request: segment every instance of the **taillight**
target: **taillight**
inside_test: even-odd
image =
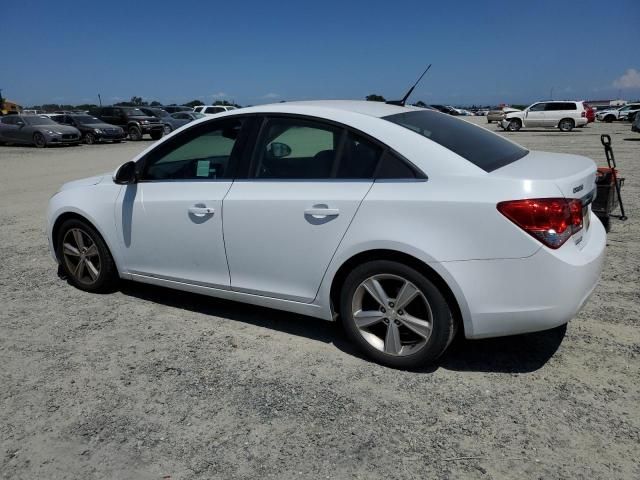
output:
[[[567,239],[583,228],[582,205],[580,199],[550,198],[532,199],[499,202],[497,208],[502,214],[521,228],[550,248],[556,249],[563,245]]]
[[[586,111],[582,111],[581,113],[581,117],[586,117]]]

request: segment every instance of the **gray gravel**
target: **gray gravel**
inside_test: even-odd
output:
[[[587,155],[605,164],[599,133],[610,132],[620,168],[627,180],[624,192],[630,221],[613,223],[603,277],[589,303],[567,327],[537,334],[473,342],[459,338],[436,366],[420,372],[396,371],[370,363],[353,350],[337,325],[295,315],[126,282],[118,293],[106,295],[85,294],[58,279],[46,245],[43,220],[47,200],[64,181],[112,170],[150,142],[45,149],[0,147],[0,363],[0,476],[12,479],[90,479],[417,478],[640,479],[640,288],[640,135],[631,133],[628,124],[595,124],[568,134],[543,130],[508,134],[526,147]],[[486,126],[484,118],[471,119]]]

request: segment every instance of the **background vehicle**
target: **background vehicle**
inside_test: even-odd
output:
[[[134,107],[100,107],[91,111],[91,115],[100,119],[106,123],[122,127],[127,133],[131,140],[141,140],[144,134],[149,134],[153,140],[159,139],[163,136],[164,130],[164,125],[157,117],[148,115],[138,108]]]
[[[638,111],[640,111],[640,103],[632,103],[626,105],[622,107],[609,109],[597,112],[596,116],[599,121],[603,121],[609,123],[618,120],[626,120],[633,121]]]
[[[490,110],[487,114],[487,123],[491,123],[495,121],[498,122],[502,121],[507,113],[515,112],[519,112],[521,110],[515,108],[507,107],[501,107],[501,108]]]
[[[0,117],[0,143],[25,144],[34,145],[40,148],[56,144],[74,145],[79,143],[81,138],[80,131],[73,127],[59,124],[46,116],[34,115],[21,115],[16,114]]]
[[[177,128],[182,126],[195,120],[206,117],[207,116],[198,112],[177,112],[170,115],[177,124]]]
[[[584,106],[586,110],[586,113],[587,123],[591,123],[595,122],[595,116],[596,116],[594,108],[592,108],[589,104],[585,103],[583,103]]]
[[[184,111],[188,112],[192,112],[193,108],[192,107],[181,105],[183,106],[170,105],[172,106],[165,106],[157,107],[166,111],[171,114],[172,113]]]
[[[201,106],[194,107],[194,111],[200,113],[207,115],[211,115],[237,109],[235,106],[217,105],[205,105]]]
[[[435,104],[437,105],[430,105],[431,108],[446,114],[453,115],[455,116],[460,115],[460,112],[454,108],[449,106]]]
[[[604,228],[589,211],[597,165],[586,157],[529,151],[481,127],[434,111],[372,102],[325,101],[299,102],[252,107],[195,122],[122,165],[116,173],[66,184],[50,200],[48,214],[50,248],[71,283],[89,292],[107,288],[119,277],[335,320],[338,313],[352,341],[376,361],[398,367],[412,367],[434,360],[446,349],[458,329],[472,339],[544,330],[567,322],[579,310],[598,280],[606,243]]]
[[[181,127],[180,123],[175,121],[175,120],[168,112],[161,108],[155,107],[139,107],[144,113],[150,116],[154,116],[160,119],[164,126],[164,133],[167,134],[175,129]]]
[[[635,115],[635,117],[632,126],[632,131],[640,133],[640,115]]]
[[[528,107],[523,112],[511,112],[506,114],[500,125],[503,129],[511,131],[517,131],[521,128],[558,128],[564,132],[570,131],[575,127],[583,126],[587,124],[587,116],[586,109],[582,101],[547,101],[545,102],[537,102]]]
[[[95,117],[84,114],[52,114],[49,118],[60,124],[71,126],[77,128],[81,133],[81,137],[84,142],[88,144],[93,144],[99,142],[108,141],[119,142],[126,138],[126,134],[122,128],[111,124],[107,124]]]

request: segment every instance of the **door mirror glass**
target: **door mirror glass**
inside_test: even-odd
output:
[[[292,150],[290,146],[284,143],[278,142],[273,142],[268,145],[267,151],[270,156],[274,158],[282,158],[286,157],[292,153]]]
[[[136,182],[136,165],[134,161],[129,161],[119,167],[114,176],[114,182],[117,184],[132,184]]]

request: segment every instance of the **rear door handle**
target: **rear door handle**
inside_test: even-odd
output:
[[[314,207],[305,210],[305,215],[308,215],[316,217],[329,217],[338,216],[340,212],[339,209],[323,208]]]
[[[195,206],[191,206],[193,207],[189,207],[188,212],[195,215],[211,215],[215,213],[215,209],[209,207]]]

